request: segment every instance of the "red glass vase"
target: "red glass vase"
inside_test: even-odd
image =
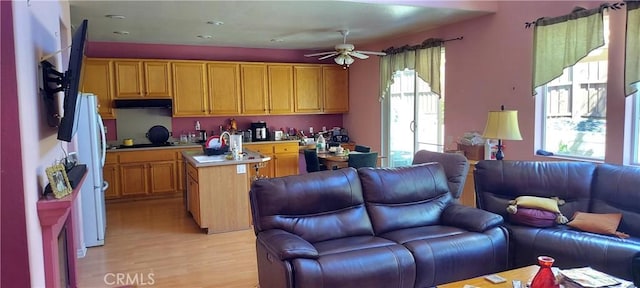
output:
[[[555,275],[553,273],[551,268],[555,260],[551,257],[547,256],[539,256],[538,261],[540,268],[537,273],[532,280],[530,288],[559,288],[559,284],[556,281]]]

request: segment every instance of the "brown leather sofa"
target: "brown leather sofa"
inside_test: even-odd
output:
[[[381,169],[367,168],[355,169],[349,168],[255,181],[250,190],[251,206],[256,242],[260,288],[283,287],[369,287],[426,287],[503,270],[507,267],[508,238],[501,216],[478,209],[464,206],[454,203],[442,166],[436,162],[407,167]]]
[[[475,165],[474,178],[478,207],[503,216],[510,235],[510,267],[519,267],[536,263],[538,255],[547,255],[555,258],[554,267],[567,268],[589,266],[614,276],[630,280],[640,272],[640,204],[640,168],[636,167],[578,162],[501,161],[481,161]],[[622,213],[622,220],[617,230],[629,234],[631,238],[621,239],[617,237],[580,231],[564,225],[557,225],[553,227],[539,228],[509,222],[506,209],[508,201],[522,195],[548,197],[559,197],[567,202],[559,207],[562,213],[570,219],[576,211],[595,213]]]

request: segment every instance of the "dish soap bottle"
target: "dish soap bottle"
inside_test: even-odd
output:
[[[320,132],[319,134],[316,145],[316,149],[318,153],[323,153],[325,152],[326,144],[325,140],[322,134]]]

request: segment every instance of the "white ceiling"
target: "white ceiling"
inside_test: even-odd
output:
[[[345,29],[351,31],[346,42],[360,45],[423,31],[439,26],[495,12],[495,1],[424,1],[413,0],[377,1],[373,0],[347,1],[143,1],[101,1],[71,0],[71,23],[76,26],[84,19],[88,19],[88,41],[202,45],[255,48],[294,49],[318,50],[331,48],[343,40],[338,30]],[[121,15],[126,19],[110,19],[104,15]],[[223,21],[223,25],[207,24],[208,21]],[[127,31],[129,35],[116,35],[113,31]],[[196,35],[211,35],[212,39],[201,39]]]

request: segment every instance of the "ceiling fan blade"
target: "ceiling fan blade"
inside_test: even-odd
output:
[[[312,57],[331,54],[337,53],[334,51],[326,51],[328,52],[323,52],[310,54],[306,54],[303,56],[308,57]]]
[[[348,54],[354,57],[361,59],[366,59],[370,57],[366,55],[361,53],[358,51],[351,51],[353,52],[349,52]]]
[[[373,55],[384,56],[387,54],[383,52],[367,51],[352,51],[355,52],[363,54],[368,54]]]
[[[333,52],[330,54],[319,58],[318,60],[322,60],[335,56],[339,54],[338,52]]]

